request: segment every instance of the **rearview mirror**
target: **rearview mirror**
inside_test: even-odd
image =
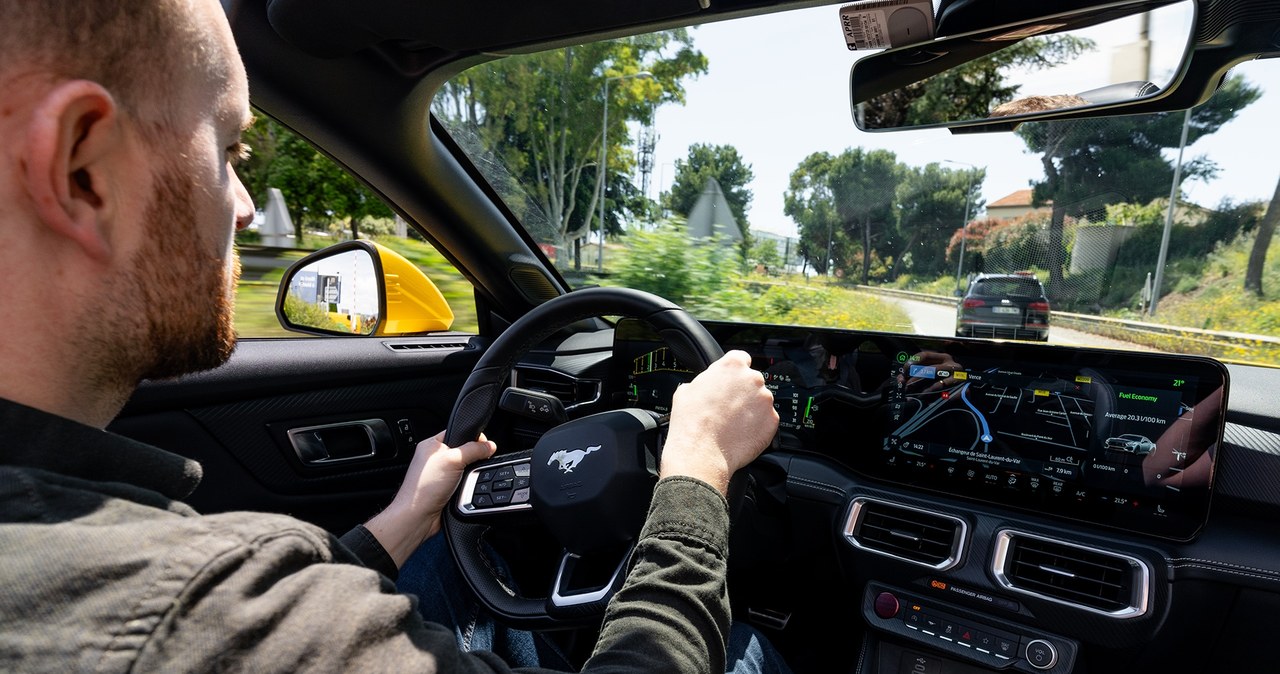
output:
[[[443,296],[430,279],[408,260],[391,249],[371,241],[357,240],[337,244],[308,255],[291,266],[282,279],[276,303],[277,318],[285,329],[311,334],[338,335],[396,335],[448,330],[452,323],[453,314]]]
[[[1122,107],[1163,97],[1175,87],[1185,71],[1191,51],[1197,7],[1193,0],[1182,1],[1153,8],[1149,2],[1124,3],[1048,17],[897,48],[866,57],[853,64],[850,80],[854,120],[859,129],[870,131],[906,128],[979,126],[999,122],[1005,130],[1025,121],[1054,116],[1066,110]]]

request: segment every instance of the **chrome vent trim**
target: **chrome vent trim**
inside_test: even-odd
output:
[[[963,519],[938,512],[866,497],[858,497],[852,501],[844,528],[844,536],[851,545],[861,550],[897,559],[939,571],[947,570],[959,564],[967,537],[967,524]],[[935,529],[939,532],[949,529],[949,541],[938,539],[931,541],[932,546],[945,549],[945,554],[940,553],[928,556],[940,558],[932,562],[911,557],[908,548],[917,543],[917,538],[912,529],[927,530]],[[886,536],[897,536],[904,539],[905,545],[893,551],[892,544],[885,544]],[[882,522],[884,518],[899,520],[905,525],[899,529],[884,529]]]
[[[566,411],[597,402],[601,399],[603,387],[601,380],[574,377],[558,370],[541,366],[519,365],[511,371],[511,386],[539,391],[553,395],[562,401]]]
[[[1118,619],[1130,619],[1142,616],[1148,612],[1151,592],[1151,573],[1147,564],[1137,557],[1029,533],[1005,529],[998,532],[996,538],[996,547],[991,571],[998,584],[1005,589],[1097,614]],[[1110,610],[1018,585],[1019,579],[1028,585],[1037,583],[1018,576],[1007,568],[1015,558],[1017,546],[1022,545],[1024,541],[1035,541],[1043,544],[1060,546],[1086,554],[1112,558],[1119,563],[1114,568],[1127,570],[1130,578],[1127,596],[1109,601],[1125,605]],[[1043,565],[1038,567],[1047,574],[1067,579],[1076,577],[1073,570]],[[1114,584],[1105,579],[1087,578],[1085,582]],[[1081,560],[1084,566],[1103,568],[1090,560]],[[1049,555],[1054,554],[1043,547],[1039,550]],[[1063,590],[1064,595],[1075,591]]]

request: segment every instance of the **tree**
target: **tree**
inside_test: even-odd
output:
[[[263,114],[259,114],[244,135],[245,141],[251,148],[251,155],[237,167],[237,172],[256,204],[265,205],[269,188],[280,188],[295,228],[295,241],[301,245],[305,226],[326,226],[337,221],[344,221],[355,233],[363,219],[373,217],[393,217],[393,211],[365,185],[304,139]]]
[[[747,258],[748,264],[762,268],[765,273],[776,274],[782,269],[784,262],[775,240],[768,238],[760,238],[752,237]]]
[[[749,231],[746,211],[752,200],[752,193],[748,186],[754,177],[751,165],[745,163],[734,146],[726,145],[693,144],[689,149],[687,159],[675,161],[675,178],[670,190],[664,197],[669,210],[686,218],[702,194],[708,178],[715,178],[723,192],[735,219],[745,239]]]
[[[1045,177],[1034,183],[1033,200],[1038,205],[1052,202],[1052,217],[1048,233],[1049,295],[1054,298],[1061,297],[1065,256],[1063,229],[1066,218],[1101,210],[1108,204],[1124,202],[1145,203],[1158,196],[1169,194],[1174,168],[1162,150],[1179,146],[1184,114],[1180,112],[1143,115],[1027,123],[1020,126],[1016,133],[1026,142],[1029,150],[1040,155]],[[1208,102],[1192,109],[1188,126],[1188,145],[1218,129],[1260,96],[1260,92],[1238,76],[1228,79]],[[1203,179],[1214,176],[1217,167],[1207,158],[1195,158],[1183,164],[1182,172],[1185,179]]]
[[[828,260],[844,259],[834,254],[847,248],[860,249],[862,254],[861,278],[864,285],[869,279],[873,244],[888,233],[894,221],[893,204],[897,187],[903,178],[903,169],[892,152],[883,149],[868,151],[853,147],[836,156],[823,152],[808,155],[791,175],[789,187],[784,198],[784,212],[799,224],[801,243],[798,251],[822,273],[828,272]]]
[[[707,59],[693,47],[688,32],[683,29],[500,59],[464,72],[447,83],[433,105],[433,113],[449,127],[451,135],[470,133],[510,173],[511,183],[523,186],[531,201],[545,216],[553,242],[563,246],[583,238],[591,231],[606,176],[630,175],[634,158],[625,148],[630,141],[626,125],[632,121],[648,122],[658,104],[684,102],[683,79],[707,71]],[[599,165],[604,105],[608,106],[608,129],[603,131],[608,158],[607,171]],[[608,100],[603,99],[606,81],[608,85]]]
[[[946,255],[947,239],[935,234],[952,228],[964,229],[966,215],[976,214],[984,202],[981,198],[986,169],[945,169],[935,162],[919,168],[903,168],[903,179],[896,190],[897,244],[891,276],[896,277],[909,256],[912,273],[937,274],[946,271]]]
[[[1264,292],[1262,280],[1266,256],[1278,222],[1280,218],[1280,181],[1278,181],[1275,191],[1267,208],[1266,212],[1258,226],[1258,231],[1249,256],[1244,283],[1244,289],[1253,293],[1259,297],[1263,296]]]
[[[842,258],[835,253],[844,248],[843,231],[837,232],[839,224],[832,191],[829,182],[829,169],[834,157],[827,152],[817,152],[806,157],[790,175],[788,189],[784,195],[784,212],[798,224],[799,241],[796,253],[820,274],[828,274],[832,260]],[[842,238],[837,246],[837,234]]]

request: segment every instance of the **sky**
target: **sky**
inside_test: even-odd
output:
[[[863,133],[854,126],[848,100],[849,69],[860,54],[847,50],[839,24],[838,5],[700,26],[692,30],[694,45],[709,59],[709,73],[686,83],[686,105],[666,105],[656,110],[655,121],[658,136],[649,196],[671,187],[676,159],[684,159],[691,143],[732,144],[754,171],[753,200],[747,215],[753,229],[794,236],[797,228],[783,212],[783,195],[791,173],[804,157],[819,150],[837,154],[850,147],[882,148],[894,151],[901,162],[915,166],[950,160],[949,168],[984,167],[988,170],[982,193],[988,204],[1044,176],[1038,156],[1027,153],[1023,141],[1010,133],[955,135],[944,129]],[[1185,149],[1186,159],[1207,155],[1220,166],[1219,176],[1211,182],[1183,182],[1183,194],[1194,203],[1212,207],[1228,196],[1236,200],[1271,198],[1280,174],[1280,135],[1274,120],[1280,120],[1280,64],[1256,60],[1235,69],[1265,94],[1221,129]],[[1084,85],[1039,72],[1024,87],[1025,93],[1054,93]],[[1164,23],[1152,25],[1152,39],[1158,39]],[[1107,70],[1086,60],[1085,72]],[[1153,72],[1168,71],[1153,57]],[[1176,147],[1166,156],[1176,160]]]

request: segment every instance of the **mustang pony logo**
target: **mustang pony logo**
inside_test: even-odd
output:
[[[601,449],[602,445],[594,445],[585,449],[563,450],[557,451],[550,456],[547,465],[551,465],[554,462],[558,462],[561,470],[566,474],[572,472],[588,454]]]

